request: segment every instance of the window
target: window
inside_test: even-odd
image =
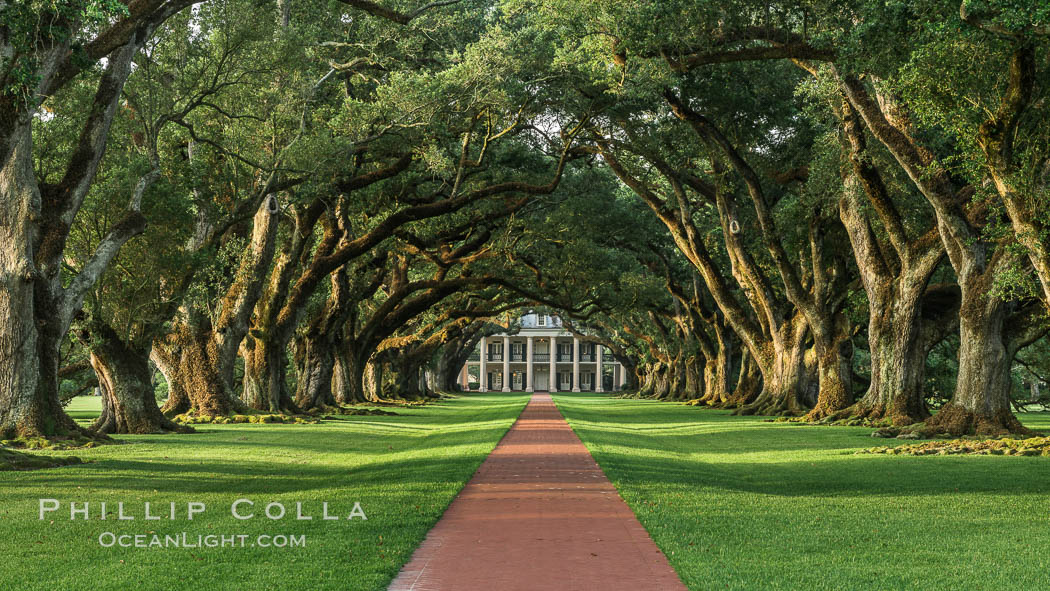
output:
[[[542,314],[538,314],[537,317],[537,326],[546,326],[547,324],[547,316]]]

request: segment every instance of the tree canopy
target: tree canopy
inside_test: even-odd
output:
[[[514,329],[510,317],[537,307],[560,314],[573,334],[604,346],[631,374],[628,387],[636,394],[814,422],[846,421],[932,434],[1026,432],[1016,417],[1045,383],[1050,280],[1050,104],[1050,6],[1005,1],[831,2],[536,0],[141,1],[0,1],[0,422],[0,437],[105,437],[107,433],[186,432],[195,420],[248,413],[319,414],[369,400],[430,397],[459,387],[456,376],[481,337]],[[89,431],[62,411],[63,400],[94,382],[103,390],[106,411]]]

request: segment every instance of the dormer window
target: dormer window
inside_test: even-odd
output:
[[[547,324],[547,316],[540,313],[537,317],[537,326],[546,326]]]

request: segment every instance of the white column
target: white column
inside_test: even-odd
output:
[[[479,392],[485,392],[488,390],[487,377],[487,337],[482,337],[480,341],[480,347],[481,351],[480,356],[480,369]]]
[[[461,390],[466,391],[469,389],[469,384],[468,367],[467,363],[464,363],[460,375],[460,382]]]
[[[595,345],[596,355],[595,392],[603,392],[602,365],[602,348],[600,344]]]
[[[572,356],[573,368],[573,377],[572,392],[580,392],[580,343],[578,337],[573,336],[573,352]]]
[[[510,340],[509,336],[504,336],[503,339],[503,385],[502,392],[511,392],[509,361],[510,357]]]
[[[526,375],[526,392],[534,392],[533,377],[533,362],[534,348],[533,337],[529,336],[527,339],[527,345],[526,360],[527,364]]]
[[[549,370],[548,391],[554,393],[557,389],[556,352],[556,342],[555,337],[550,337],[549,342]]]
[[[617,367],[618,368],[617,373],[618,380],[617,381],[617,390],[622,390],[625,382],[625,374],[626,368],[622,364],[618,364]]]

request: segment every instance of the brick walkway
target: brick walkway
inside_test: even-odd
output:
[[[549,394],[534,394],[524,412],[451,505],[388,589],[392,591],[584,591],[660,591],[685,589],[665,558],[558,411]]]

